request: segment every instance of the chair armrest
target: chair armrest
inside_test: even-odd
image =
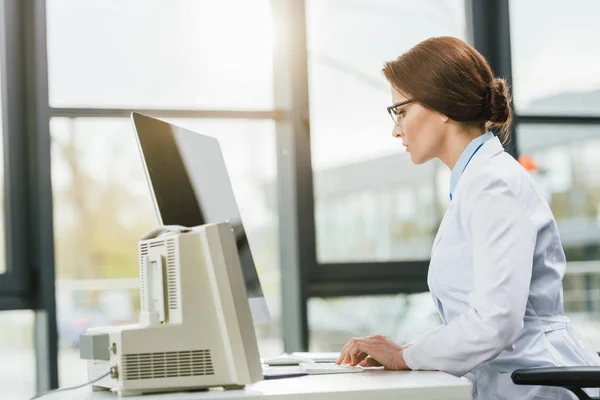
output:
[[[593,388],[600,387],[600,367],[550,367],[523,369],[515,370],[511,376],[513,383],[520,385],[531,385],[554,386],[569,388]]]

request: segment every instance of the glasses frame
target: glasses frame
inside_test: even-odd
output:
[[[397,125],[398,118],[397,120],[398,113],[397,115],[396,110],[397,108],[413,102],[416,100],[414,99],[410,99],[392,105],[387,107],[388,114],[389,114],[396,125]]]

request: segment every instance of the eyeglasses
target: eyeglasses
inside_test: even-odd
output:
[[[403,101],[387,107],[388,112],[395,124],[397,124],[400,114],[398,108],[405,105],[415,101],[414,99],[408,99],[410,100]]]

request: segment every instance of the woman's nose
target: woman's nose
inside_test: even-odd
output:
[[[395,124],[392,132],[392,136],[395,138],[400,138],[402,137],[402,133],[400,127],[396,125]]]

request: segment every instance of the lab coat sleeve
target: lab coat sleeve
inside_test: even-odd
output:
[[[469,307],[468,312],[427,336],[417,340],[402,353],[409,368],[424,370],[441,370],[457,376],[462,376],[480,364],[496,357],[505,349],[510,350],[523,325],[523,320],[529,292],[536,235],[535,226],[526,213],[524,207],[514,195],[507,183],[498,179],[485,179],[486,183],[479,189],[465,194],[462,215],[469,215],[465,221],[471,232],[473,264],[474,290],[469,296]]]

